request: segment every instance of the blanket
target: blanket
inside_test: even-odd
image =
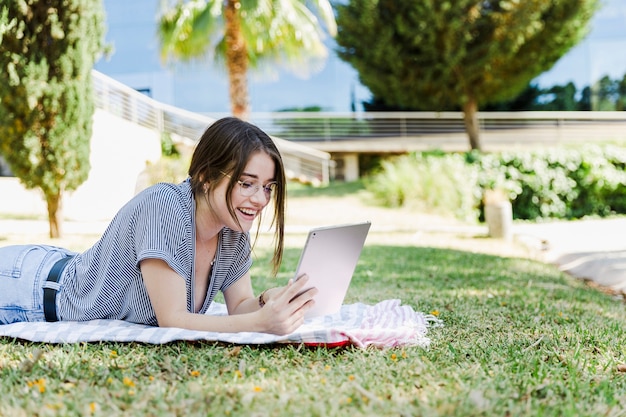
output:
[[[410,306],[402,305],[399,300],[386,300],[372,306],[360,303],[344,305],[338,314],[309,319],[294,333],[283,336],[261,333],[248,332],[236,333],[222,333],[150,326],[137,324],[119,320],[96,320],[81,322],[66,321],[54,322],[24,322],[0,325],[0,336],[47,343],[69,343],[107,341],[124,342],[139,342],[153,344],[162,344],[174,341],[213,341],[234,344],[267,344],[284,343],[329,346],[353,345],[359,347],[368,347],[429,346],[431,340],[426,336],[428,328],[442,325],[441,321],[433,316],[414,311]],[[219,315],[227,314],[225,304],[214,303],[206,314]]]

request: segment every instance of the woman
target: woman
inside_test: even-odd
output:
[[[116,215],[99,241],[84,253],[74,253],[62,248],[38,245],[0,247],[0,322],[111,319],[119,319],[144,324],[219,332],[254,331],[285,335],[296,330],[303,322],[306,311],[312,307],[317,289],[304,291],[308,277],[262,292],[258,297],[253,294],[249,270],[251,263],[250,231],[271,199],[274,204],[275,243],[273,265],[276,274],[282,258],[284,225],[285,175],[281,156],[271,138],[257,127],[235,118],[225,118],[215,122],[202,135],[191,160],[188,179],[178,185],[162,183],[148,188],[131,199]],[[212,316],[204,314],[218,291],[222,291],[229,314],[225,316]]]

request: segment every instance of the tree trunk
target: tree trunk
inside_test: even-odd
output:
[[[225,23],[226,57],[226,62],[229,79],[229,93],[231,104],[231,111],[234,116],[247,121],[249,114],[248,90],[247,81],[248,59],[246,44],[242,34],[239,10],[241,6],[238,0],[227,0],[224,13]]]
[[[472,98],[471,98],[463,104],[464,122],[467,134],[469,139],[470,145],[472,150],[482,151],[482,147],[480,139],[480,131],[478,119],[478,107],[476,101]]]
[[[60,238],[62,235],[62,196],[60,192],[59,193],[51,195],[46,194],[45,198],[46,198],[48,214],[49,226],[49,232],[50,238]]]

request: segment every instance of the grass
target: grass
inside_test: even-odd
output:
[[[330,186],[314,187],[294,182],[290,182],[288,186],[288,194],[290,198],[317,197],[341,197],[347,194],[355,194],[360,191],[365,190],[365,186],[362,180],[351,182],[335,182]]]
[[[626,376],[619,371],[625,360],[624,303],[536,261],[468,253],[454,250],[397,246],[367,246],[364,252],[346,302],[364,301],[371,304],[386,298],[400,298],[420,311],[437,313],[446,326],[430,330],[432,341],[429,350],[411,347],[381,350],[307,348],[299,346],[247,346],[178,342],[162,346],[110,343],[48,345],[3,339],[0,343],[0,377],[3,394],[0,415],[154,415],[251,415],[288,416],[296,414],[318,416],[365,415],[618,415],[622,410],[626,392]],[[296,264],[300,249],[289,248],[279,280],[285,279]],[[269,254],[260,252],[252,275],[265,276],[268,270]],[[270,278],[255,280],[258,289],[273,283]]]
[[[419,247],[395,238],[384,244],[375,239],[365,247],[345,303],[360,301],[372,304],[384,299],[399,298],[419,311],[436,314],[446,325],[430,329],[431,346],[427,349],[411,347],[389,349],[311,348],[300,346],[239,346],[209,343],[176,342],[161,346],[132,343],[101,343],[54,345],[0,338],[0,416],[116,416],[120,415],[181,416],[284,416],[301,415],[320,416],[410,416],[488,416],[495,415],[572,416],[623,415],[626,402],[626,352],[625,311],[623,301],[564,274],[549,265],[529,259],[504,257],[443,248]],[[285,251],[285,260],[277,278],[268,278],[270,253],[258,247],[252,273],[256,290],[286,282],[296,265],[301,249],[294,244]],[[343,192],[302,189],[304,198],[338,196]]]

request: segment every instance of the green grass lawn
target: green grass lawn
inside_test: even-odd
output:
[[[555,268],[532,260],[506,258],[451,250],[400,246],[366,245],[346,301],[371,303],[396,297],[418,310],[439,315],[446,326],[430,329],[431,345],[428,349],[409,347],[380,350],[351,348],[330,349],[295,346],[241,346],[179,342],[163,345],[105,343],[50,345],[0,339],[1,416],[115,416],[119,415],[192,416],[224,415],[233,416],[380,416],[454,415],[515,416],[574,416],[623,415],[626,402],[626,374],[619,371],[626,360],[625,314],[623,301],[558,272]],[[277,283],[270,278],[261,278],[269,272],[269,254],[261,251],[252,272],[256,289]],[[288,248],[278,282],[286,281],[297,262],[300,248]]]

